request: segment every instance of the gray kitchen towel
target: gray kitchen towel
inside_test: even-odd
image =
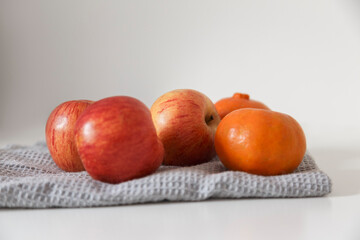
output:
[[[307,153],[298,169],[292,174],[265,177],[236,171],[228,171],[216,157],[210,162],[190,167],[161,166],[153,175],[117,184],[107,184],[92,179],[86,172],[68,173],[59,169],[52,160],[45,143],[39,143],[32,146],[9,145],[0,149],[0,207],[42,208],[55,207],[78,207],[109,206],[162,201],[199,201],[211,198],[264,198],[287,197],[310,197],[323,196],[331,192],[331,182],[328,176],[318,169],[312,157]]]

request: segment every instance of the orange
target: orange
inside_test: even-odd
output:
[[[245,108],[250,108],[265,109],[270,110],[266,105],[258,101],[250,99],[249,95],[248,94],[238,93],[233,93],[235,94],[231,97],[222,99],[215,103],[215,106],[218,113],[221,119],[223,118],[229,113],[235,110]]]
[[[229,114],[220,122],[215,135],[215,148],[219,158],[224,165],[230,170],[241,171],[264,176],[285,174],[293,172],[300,164],[304,156],[306,149],[306,140],[302,129],[298,122],[290,116],[285,114],[268,110],[246,108],[234,111]]]

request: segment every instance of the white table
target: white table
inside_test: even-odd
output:
[[[326,239],[360,240],[360,149],[340,150],[342,149],[309,149],[320,168],[330,176],[333,182],[333,192],[326,197],[318,198],[288,199],[252,199],[230,200],[215,200],[200,202],[161,203],[114,207],[79,209],[17,210],[11,209],[0,209],[0,240],[25,239],[127,239],[164,239],[168,240],[177,239],[214,239],[218,240],[231,239]]]

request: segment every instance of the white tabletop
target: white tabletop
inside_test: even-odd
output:
[[[288,199],[250,199],[228,200],[213,200],[201,202],[189,202],[146,204],[127,206],[79,209],[48,209],[40,210],[4,209],[0,210],[0,239],[4,240],[19,239],[132,239],[257,239],[349,239],[360,240],[360,150],[347,150],[333,149],[327,150],[315,149],[311,151],[320,168],[330,176],[333,182],[333,192],[326,197],[316,198]]]

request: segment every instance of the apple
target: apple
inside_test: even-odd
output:
[[[148,175],[156,171],[163,161],[164,153],[163,145],[157,136],[156,131],[151,116],[150,110],[140,101],[134,98],[125,96],[116,96],[103,99],[94,103],[85,110],[78,120],[75,127],[75,140],[77,148],[85,168],[91,177],[97,180],[108,183],[118,183]]]
[[[189,89],[178,89],[166,93],[157,99],[152,105],[151,110],[152,118],[156,128],[157,133],[163,144],[165,149],[165,155],[163,163],[165,165],[187,166],[199,164],[209,161],[215,156],[214,137],[217,126],[220,122],[220,118],[212,101],[205,95],[197,91]]]
[[[46,140],[47,145],[52,158],[58,167],[65,171],[70,172],[76,172],[85,170],[82,163],[78,153],[76,147],[74,139],[74,130],[75,124],[77,120],[81,114],[92,102],[87,100],[75,100],[65,102],[56,107],[51,113],[47,121],[45,130]]]

